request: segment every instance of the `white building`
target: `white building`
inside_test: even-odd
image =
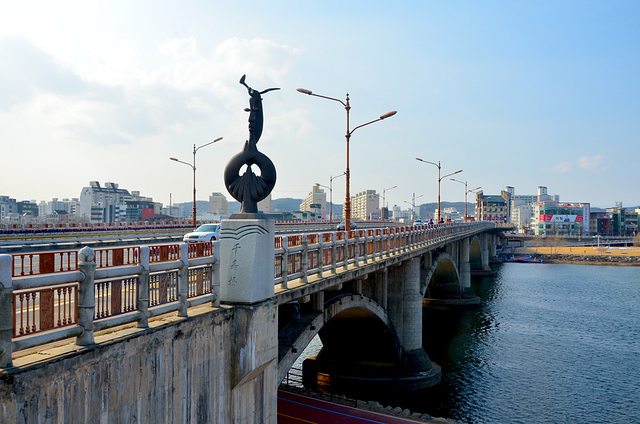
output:
[[[351,197],[351,218],[366,220],[371,219],[379,219],[380,215],[379,200],[379,196],[375,190],[365,190]]]
[[[18,208],[16,200],[17,199],[11,198],[8,196],[0,196],[0,218],[4,218],[12,214],[18,214]]]
[[[228,211],[228,201],[226,197],[222,193],[218,192],[213,192],[209,197],[209,212],[214,215],[221,216],[228,216],[229,212]]]
[[[300,208],[300,212],[308,212],[312,213],[316,216],[318,216],[322,219],[327,219],[326,200],[326,194],[322,188],[316,185],[314,185],[311,192],[309,194],[301,203]]]
[[[272,201],[271,194],[269,194],[268,197],[259,202],[258,201],[257,207],[258,205],[258,211],[266,214],[270,214],[272,211]]]
[[[393,220],[399,222],[411,223],[412,219],[412,209],[402,210],[400,206],[396,205],[394,205],[392,209],[393,213]]]
[[[526,229],[530,228],[535,219],[534,212],[537,205],[543,202],[559,202],[560,196],[558,195],[549,195],[547,187],[543,186],[538,186],[537,194],[533,195],[515,195],[515,188],[511,186],[507,186],[505,190],[507,192],[511,195],[510,222],[515,224],[517,231],[522,233],[526,231]]]

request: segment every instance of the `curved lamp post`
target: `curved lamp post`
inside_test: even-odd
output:
[[[424,160],[416,157],[415,159],[421,162],[434,165],[438,168],[438,199],[437,197],[438,203],[438,222],[441,218],[441,195],[440,188],[442,179],[462,172],[462,169],[449,174],[441,176],[441,165],[439,160],[437,164],[436,163]]]
[[[173,161],[187,165],[191,167],[193,171],[193,224],[196,228],[196,169],[195,160],[197,151],[201,148],[207,146],[223,139],[223,137],[219,137],[210,142],[197,147],[194,143],[193,150],[193,164],[186,162],[182,161],[174,157],[168,158]]]
[[[383,197],[382,212],[383,210],[382,216],[383,214],[382,219],[384,222],[386,219],[386,191],[388,191],[397,188],[397,185],[394,186],[389,188],[383,189]]]
[[[420,195],[416,197],[413,193],[412,202],[404,201],[406,203],[411,205],[412,207],[412,226],[415,221],[415,200],[421,197],[423,197],[423,195]]]
[[[318,184],[320,183],[315,183],[315,185],[320,187],[329,188],[330,192],[330,217],[329,222],[331,223],[333,218],[332,209],[332,183],[333,179],[346,175],[346,172],[343,172],[343,173],[334,177],[335,176],[330,176],[330,186],[328,187],[324,185]]]
[[[330,190],[330,217],[332,214],[332,188],[329,186],[323,185],[319,183],[316,182],[315,184],[317,187],[321,187],[326,188]],[[326,205],[325,206],[326,208]],[[330,221],[331,223],[331,220]]]
[[[475,192],[475,191],[480,189],[481,187],[480,186],[473,189],[467,190],[467,181],[465,180],[464,182],[453,178],[450,178],[450,180],[463,184],[464,184],[465,188],[465,215],[464,222],[467,222],[467,211],[468,207],[467,202],[467,194],[471,192]]]
[[[349,112],[350,110],[349,96],[347,92],[346,99],[346,103],[338,99],[316,94],[310,90],[302,88],[298,88],[297,91],[301,93],[322,98],[339,102],[345,107],[346,113],[346,172],[345,170],[346,180],[345,209],[344,213],[345,227],[346,232],[350,230],[351,214],[350,187],[349,149],[349,142],[351,136],[357,129],[392,116],[398,112],[396,111],[388,112],[382,115],[377,119],[360,125],[350,130]]]

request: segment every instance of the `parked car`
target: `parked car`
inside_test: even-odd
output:
[[[414,219],[414,223],[413,225],[415,226],[420,225],[424,225],[425,223],[420,219],[416,219],[415,221]]]
[[[345,231],[345,221],[343,221],[339,223],[336,229],[339,231]],[[352,230],[357,228],[357,226],[355,222],[354,221],[350,221],[350,229]]]
[[[182,241],[189,243],[215,241],[219,239],[220,229],[220,223],[212,223],[210,224],[204,224],[198,227],[195,231],[185,234]]]

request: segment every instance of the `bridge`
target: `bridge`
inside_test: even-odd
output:
[[[458,305],[478,304],[470,283],[472,271],[487,271],[500,231],[490,222],[362,229],[348,232],[312,233],[274,236],[273,224],[247,225],[224,221],[220,242],[209,243],[114,247],[0,256],[0,422],[171,422],[276,423],[276,389],[312,338],[319,334],[324,348],[316,360],[305,363],[305,384],[324,390],[362,391],[382,387],[405,390],[438,384],[441,369],[429,359],[422,347],[422,303]],[[257,242],[254,253],[241,243],[253,237]]]

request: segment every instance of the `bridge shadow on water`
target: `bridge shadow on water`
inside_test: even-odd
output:
[[[406,408],[414,412],[455,419],[466,420],[459,413],[463,400],[460,390],[464,390],[465,382],[460,380],[461,370],[471,362],[478,360],[473,357],[473,346],[479,343],[490,343],[489,339],[492,328],[496,325],[491,314],[491,302],[500,296],[499,278],[501,264],[495,264],[491,266],[496,274],[492,276],[485,275],[472,277],[471,285],[473,290],[483,302],[480,306],[472,307],[447,306],[449,307],[423,307],[423,347],[430,359],[442,368],[442,376],[440,385],[420,390],[395,392],[388,390],[364,393],[340,393],[356,399],[377,401],[384,405]],[[314,340],[312,348],[316,351],[302,357],[316,356],[322,348],[322,343],[318,340]],[[302,368],[302,361],[299,361],[296,366]]]
[[[441,367],[442,371],[441,383],[434,387],[410,392],[381,394],[376,400],[383,404],[402,407],[416,412],[468,422],[468,417],[461,416],[460,411],[469,409],[469,404],[463,405],[468,402],[469,397],[462,394],[469,383],[462,378],[462,370],[480,359],[474,357],[474,347],[479,343],[490,344],[491,330],[497,325],[492,316],[491,303],[500,296],[499,277],[501,264],[491,265],[497,275],[472,277],[471,285],[473,290],[483,302],[479,307],[423,307],[423,347],[430,359]],[[483,364],[474,364],[475,367]]]

